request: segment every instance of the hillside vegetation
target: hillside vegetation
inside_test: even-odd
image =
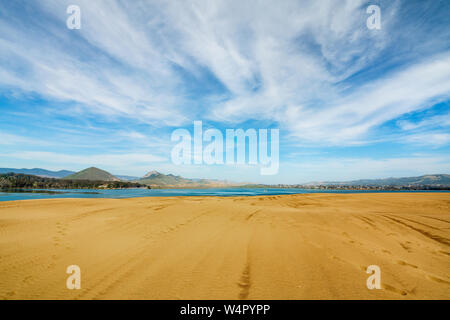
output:
[[[112,181],[98,181],[90,180],[68,179],[60,179],[48,178],[22,174],[9,173],[7,174],[0,174],[0,189],[74,189],[109,189],[132,188],[139,188],[148,187],[140,183],[134,182]]]
[[[64,179],[75,180],[81,180],[102,181],[120,181],[120,179],[114,176],[110,173],[106,171],[93,167],[89,167],[91,168],[88,168],[78,172],[65,177],[64,178]]]

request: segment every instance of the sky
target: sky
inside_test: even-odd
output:
[[[117,175],[141,176],[152,170],[195,178],[225,179],[240,182],[285,183],[411,176],[450,172],[450,2],[445,0],[422,1],[398,0],[345,1],[341,0],[226,1],[196,0],[183,1],[53,0],[0,0],[0,167],[80,170],[94,165]],[[204,128],[229,129],[279,129],[279,171],[272,175],[261,175],[259,165],[243,164],[238,165],[174,164],[170,156],[175,144],[171,139],[172,132],[180,127],[193,132],[193,121],[202,121]],[[69,5],[78,5],[81,13],[81,29],[68,29],[66,22],[70,15],[66,11]],[[372,15],[365,11],[370,4],[379,6],[381,14],[380,29],[369,29],[365,21]]]

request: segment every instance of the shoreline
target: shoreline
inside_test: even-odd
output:
[[[445,195],[450,194],[450,190],[448,191],[421,190],[415,191],[367,191],[363,190],[355,192],[350,192],[354,190],[344,190],[347,192],[326,192],[328,191],[320,192],[300,193],[278,194],[237,195],[232,195],[228,196],[218,195],[181,195],[159,196],[139,196],[131,197],[111,198],[105,197],[91,198],[87,197],[83,198],[52,198],[30,199],[12,200],[0,201],[1,202],[23,201],[34,200],[112,200],[146,199],[156,199],[179,198],[188,198],[192,197],[197,198],[201,197],[210,198],[241,198],[264,197],[279,197],[290,196],[313,195],[353,195],[388,194],[417,194],[421,195],[434,194],[440,194]],[[161,190],[174,190],[172,189],[158,189]],[[79,189],[70,189],[73,190],[81,190]],[[198,190],[197,188],[192,190]],[[80,194],[84,194],[81,191]]]
[[[83,199],[102,200],[113,199],[118,200],[154,198],[184,198],[192,197],[197,198],[201,197],[210,198],[238,198],[243,197],[243,198],[284,196],[317,195],[357,195],[380,194],[450,194],[450,191],[442,190],[412,190],[408,191],[402,190],[403,191],[372,190],[335,190],[337,192],[331,192],[334,190],[327,190],[325,191],[319,191],[299,193],[289,193],[281,194],[277,193],[263,194],[212,195],[204,194],[174,195],[159,195],[151,196],[141,195],[125,197],[121,196],[117,197],[57,197],[69,192],[62,192],[51,199],[50,195],[44,198],[21,199],[13,200],[2,200],[0,197],[0,203],[6,202],[21,201],[46,200],[79,200]],[[16,194],[27,194],[28,192],[5,192],[3,193]],[[102,191],[102,189],[65,189],[68,190],[95,190]],[[73,192],[75,193],[88,195],[91,193],[85,192]],[[45,189],[43,193],[48,190],[63,190],[61,189]],[[175,190],[173,189],[151,189],[154,190]],[[39,192],[31,192],[29,193],[39,194]],[[101,195],[101,193],[95,193],[95,195]],[[113,189],[116,190],[125,190],[123,189]],[[191,189],[194,190],[203,190],[201,189]],[[133,190],[140,190],[139,188]]]

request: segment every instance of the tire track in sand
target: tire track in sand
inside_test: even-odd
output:
[[[382,216],[397,223],[407,227],[411,229],[420,233],[426,237],[444,245],[450,246],[450,239],[445,238],[434,234],[432,234],[422,229],[417,228],[413,226],[395,218],[388,216],[384,215]]]

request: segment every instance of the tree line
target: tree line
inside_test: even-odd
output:
[[[49,178],[23,174],[9,173],[5,174],[0,174],[0,189],[110,189],[133,188],[148,188],[147,186],[136,182],[110,181],[99,181],[83,180],[63,179]]]

